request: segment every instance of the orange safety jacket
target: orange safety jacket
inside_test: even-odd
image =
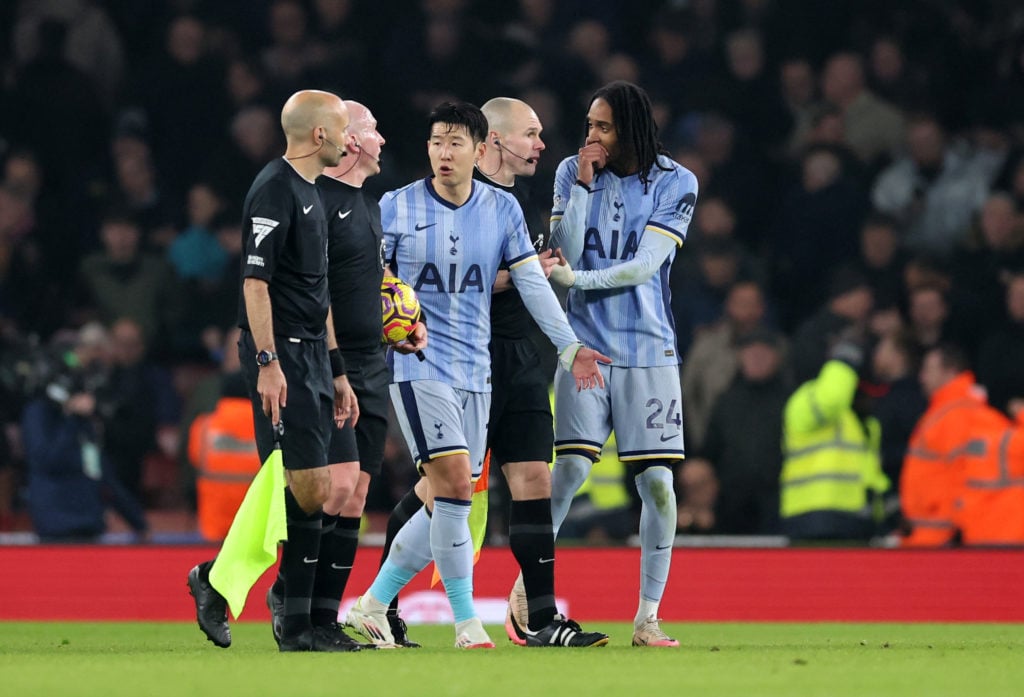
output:
[[[260,468],[251,403],[247,398],[223,397],[218,401],[214,411],[197,417],[189,432],[189,458],[196,470],[197,506],[199,529],[204,538],[213,541],[224,538],[252,480]]]
[[[965,545],[999,546],[1024,544],[1024,412],[1020,412],[1017,423],[994,435],[991,445],[995,457],[969,460],[964,475],[964,485],[959,513],[959,525]]]
[[[986,403],[984,392],[976,383],[973,373],[965,371],[932,394],[928,408],[916,425],[908,445],[900,480],[900,499],[904,517],[912,530],[902,541],[903,546],[941,546],[951,543],[960,524],[960,507],[966,472],[979,470],[986,471],[997,467],[997,450],[993,441],[1009,427],[1009,421],[1004,415]]]

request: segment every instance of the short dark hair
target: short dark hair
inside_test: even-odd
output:
[[[652,168],[656,166],[663,171],[670,171],[657,163],[657,155],[670,155],[658,139],[658,127],[654,117],[652,104],[647,92],[635,84],[622,80],[609,83],[598,89],[592,96],[588,104],[599,98],[607,102],[611,109],[618,140],[626,152],[636,157],[639,168],[638,175],[646,193],[650,181],[649,174]],[[584,138],[587,131],[587,118],[584,122]]]
[[[911,370],[915,372],[920,364],[922,355],[922,347],[911,330],[905,327],[900,327],[887,335],[890,340],[895,350],[904,356]]]
[[[472,104],[460,101],[458,102],[445,102],[437,106],[428,116],[428,129],[432,132],[433,125],[440,123],[448,125],[452,129],[460,126],[465,128],[474,143],[483,142],[486,138],[488,130],[488,122],[480,108]]]
[[[971,363],[966,350],[961,346],[955,343],[947,341],[942,341],[932,349],[939,355],[941,364],[946,369],[959,373],[971,369]]]

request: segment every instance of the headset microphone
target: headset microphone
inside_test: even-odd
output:
[[[325,140],[327,143],[336,148],[341,157],[346,157],[348,153],[344,149],[340,147],[329,139],[327,139],[323,136],[321,136],[321,140]]]
[[[499,149],[512,155],[524,161],[528,164],[533,164],[536,162],[536,158],[532,157],[524,157],[512,151],[506,147],[502,146],[500,140],[496,138],[493,142]]]

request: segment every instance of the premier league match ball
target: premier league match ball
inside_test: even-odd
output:
[[[405,340],[422,315],[419,301],[413,288],[398,278],[385,276],[382,281],[381,288],[381,304],[383,323],[383,339],[385,343],[393,344]]]

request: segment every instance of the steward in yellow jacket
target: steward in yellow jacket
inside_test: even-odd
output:
[[[856,342],[842,340],[833,350],[817,377],[802,384],[789,399],[784,410],[783,433],[783,464],[780,480],[780,511],[783,532],[793,539],[868,539],[874,534],[881,515],[881,496],[890,486],[881,468],[879,422],[868,413],[869,397],[858,389],[858,371],[864,360],[864,348]]]

